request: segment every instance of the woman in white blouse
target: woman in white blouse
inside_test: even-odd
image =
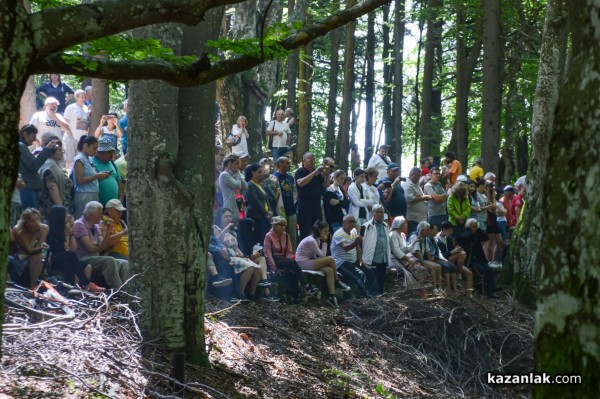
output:
[[[389,236],[392,258],[390,262],[390,268],[394,268],[398,269],[402,267],[412,274],[418,282],[423,283],[431,281],[431,277],[427,268],[422,265],[412,253],[416,241],[409,245],[405,235],[408,229],[408,224],[406,220],[402,215],[393,219]]]
[[[232,126],[231,134],[239,139],[238,144],[232,146],[232,153],[235,153],[239,151],[248,152],[247,138],[249,138],[249,134],[246,129],[247,120],[245,116],[240,115],[237,120],[236,124]]]

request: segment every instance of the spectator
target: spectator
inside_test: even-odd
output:
[[[245,200],[242,193],[245,192],[248,187],[247,183],[242,177],[239,172],[239,159],[236,155],[230,154],[223,161],[223,169],[218,178],[218,186],[223,199],[223,207],[236,211],[232,213],[234,223],[238,223],[240,219],[244,218],[246,214],[246,207]]]
[[[506,214],[507,224],[506,226],[508,231],[516,226],[517,216],[516,218],[514,206],[513,199],[516,193],[514,187],[508,185],[504,187],[504,195],[500,198],[500,202],[501,202],[506,210]]]
[[[489,207],[487,199],[483,194],[486,188],[485,181],[481,180],[474,182],[473,180],[469,180],[467,183],[469,193],[469,197],[471,206],[471,210],[470,217],[476,218],[478,220],[480,227],[483,231],[486,231],[487,225],[487,211]]]
[[[9,221],[9,226],[14,226],[18,221],[20,217],[21,213],[21,195],[20,190],[25,189],[25,184],[19,172],[16,182],[15,186],[11,200],[10,208]]]
[[[378,180],[382,180],[386,178],[388,168],[391,162],[391,158],[387,156],[388,150],[388,146],[384,144],[379,146],[379,150],[377,154],[373,154],[370,159],[368,163],[368,168],[375,168],[378,172]]]
[[[432,166],[432,156],[428,156],[424,158],[421,161],[420,175],[423,176],[430,174],[430,169]]]
[[[361,156],[359,150],[358,144],[355,143],[351,148],[351,164],[352,170],[355,170],[361,166]]]
[[[42,214],[43,218],[47,218],[53,205],[63,205],[69,212],[73,212],[71,193],[73,183],[65,174],[64,170],[61,168],[60,163],[63,159],[64,149],[60,144],[59,139],[46,133],[42,136],[42,145],[47,145],[48,142],[55,141],[59,143],[59,147],[53,150],[53,155],[46,160],[39,170],[39,173],[42,179],[42,188],[38,194],[39,208]]]
[[[462,166],[460,162],[456,158],[454,153],[450,151],[445,153],[445,158],[444,162],[449,170],[443,174],[443,179],[448,180],[451,186],[452,186],[456,183],[458,176],[462,174]]]
[[[271,179],[272,162],[270,158],[266,157],[267,158],[263,158],[259,161],[259,165],[263,168],[264,177],[261,184],[267,195],[271,211],[275,214],[278,207],[278,201],[280,196],[280,192],[279,185],[275,181]]]
[[[387,176],[378,182],[378,188],[382,204],[390,216],[390,222],[393,221],[393,218],[399,216],[406,216],[407,208],[407,204],[404,190],[401,184],[401,179],[399,175],[399,166],[394,163],[389,163],[387,171]]]
[[[121,140],[122,146],[122,153],[123,155],[127,154],[128,146],[128,137],[127,133],[128,125],[128,99],[124,99],[123,105],[124,115],[119,119],[118,124],[122,132],[122,136]]]
[[[78,153],[74,159],[71,173],[75,187],[74,204],[74,218],[82,217],[84,208],[89,201],[98,201],[99,197],[99,181],[109,178],[109,172],[103,172],[97,173],[95,168],[89,158],[95,155],[98,147],[98,140],[92,136],[82,136],[78,144]]]
[[[223,163],[226,153],[223,147],[219,145],[215,145],[215,152],[214,175],[215,185],[216,187],[214,208],[217,209],[225,205],[223,203],[223,198],[219,183],[218,183],[220,175],[223,170]],[[239,177],[243,180],[243,175]]]
[[[107,250],[112,244],[108,238],[112,222],[109,218],[100,225],[98,224],[102,221],[103,205],[96,201],[91,201],[86,204],[84,208],[82,217],[76,220],[74,224],[74,234],[77,246],[75,252],[81,261],[91,264],[93,273],[102,275],[108,288],[119,288],[130,278],[130,272],[128,260],[117,259],[109,256],[101,256],[101,253]]]
[[[297,232],[296,228],[297,224],[297,219],[295,202],[296,194],[296,185],[292,176],[288,172],[290,168],[290,160],[286,157],[280,157],[276,163],[276,170],[270,178],[279,184],[280,199],[276,213],[286,219],[287,223],[287,233],[291,241],[293,251],[295,251],[297,244]]]
[[[34,288],[37,283],[38,278],[42,271],[42,261],[48,248],[46,241],[48,233],[48,226],[41,223],[41,213],[36,209],[32,208],[28,208],[23,211],[19,220],[13,231],[14,238],[17,244],[17,255],[20,262],[29,272],[29,281],[27,282],[30,288]]]
[[[62,114],[65,110],[66,105],[73,97],[74,92],[69,86],[61,81],[61,74],[51,74],[48,75],[49,81],[36,88],[36,95],[39,95],[45,98],[54,97],[59,101],[59,105],[57,112]]]
[[[346,176],[345,172],[341,170],[336,170],[333,175],[333,182],[325,191],[323,195],[323,203],[326,217],[332,231],[336,231],[342,227],[342,222],[344,217],[348,211],[349,202],[348,197],[342,186]]]
[[[107,248],[108,255],[118,259],[128,260],[129,253],[128,236],[128,227],[122,219],[123,212],[127,210],[118,199],[110,199],[105,206],[105,213],[106,215],[103,220],[106,221],[110,220],[109,231],[107,238],[109,247]]]
[[[440,182],[440,169],[436,166],[431,168],[430,174],[431,179],[424,187],[424,191],[427,195],[431,196],[432,200],[427,202],[428,210],[428,221],[430,225],[435,225],[439,228],[441,228],[441,224],[448,219],[447,204],[447,200],[448,196],[445,189]]]
[[[35,137],[38,132],[35,126],[28,124],[22,127],[19,132],[19,150],[20,154],[19,167],[19,171],[25,186],[20,189],[20,199],[22,209],[33,208],[37,208],[38,195],[42,187],[42,180],[37,170],[45,163],[45,161],[54,154],[53,150],[59,149],[59,144],[58,140],[53,140],[49,141],[38,156],[34,157],[30,152],[28,148],[32,143]]]
[[[237,120],[236,124],[232,126],[231,135],[235,136],[238,140],[237,144],[232,146],[232,153],[240,151],[248,152],[248,148],[247,141],[250,136],[246,128],[247,122],[246,116],[240,115]]]
[[[44,106],[45,110],[34,113],[29,123],[37,128],[36,142],[41,143],[41,133],[49,132],[58,137],[63,137],[63,130],[68,137],[73,137],[73,135],[68,124],[65,119],[57,110],[60,104],[56,98],[52,97],[48,97],[45,101]]]
[[[85,102],[86,106],[91,107],[92,103],[93,91],[93,87],[91,86],[87,86],[84,88],[85,92]]]
[[[254,226],[253,243],[259,243],[264,242],[264,239],[269,229],[269,222],[273,215],[269,203],[267,194],[261,184],[266,177],[264,173],[264,168],[256,163],[248,166],[245,170],[245,179],[248,184],[247,197],[248,202],[247,213],[247,217],[252,219],[255,224]]]
[[[389,242],[389,230],[388,225],[383,221],[384,211],[383,206],[376,204],[373,208],[373,218],[361,227],[361,236],[363,237],[362,246],[362,261],[370,267],[374,268],[378,287],[378,291],[381,295],[384,291],[387,269],[391,258],[391,254]]]
[[[97,139],[104,138],[108,139],[111,143],[117,157],[120,156],[121,151],[118,149],[121,147],[120,140],[123,136],[123,132],[119,124],[118,119],[116,114],[110,114],[106,115],[103,115],[99,124],[94,133],[94,135]]]
[[[491,298],[499,298],[495,293],[496,288],[495,273],[489,266],[481,244],[489,239],[487,235],[480,229],[476,219],[471,218],[466,221],[466,228],[459,236],[458,241],[465,250],[467,258],[466,265],[472,270],[477,270],[484,278],[484,294]]]
[[[300,229],[300,240],[311,234],[312,227],[316,221],[322,218],[320,205],[321,201],[322,189],[329,187],[328,175],[329,171],[323,164],[315,168],[316,163],[314,153],[306,152],[303,157],[303,166],[296,171],[295,177],[298,193],[298,200],[297,204],[298,216],[297,218]]]
[[[429,195],[424,194],[418,183],[421,176],[421,169],[417,167],[413,167],[409,173],[409,180],[405,187],[405,196],[407,204],[406,217],[408,221],[408,228],[409,234],[415,230],[419,222],[427,220],[428,212],[427,202],[433,198]]]
[[[441,265],[433,261],[431,253],[428,249],[427,238],[430,233],[430,226],[428,222],[423,221],[418,224],[415,234],[411,235],[411,244],[413,247],[413,253],[420,263],[424,266],[429,269],[433,282],[433,286],[432,295],[438,295],[442,294],[441,287],[442,269]]]
[[[432,280],[427,268],[422,265],[412,253],[414,244],[408,244],[405,233],[408,231],[408,224],[406,220],[403,216],[398,216],[392,223],[389,238],[391,255],[390,267],[397,268],[404,268],[408,272],[420,283],[426,283]]]
[[[461,274],[462,278],[466,281],[466,290],[468,295],[472,297],[473,289],[473,276],[471,270],[464,265],[466,258],[466,253],[460,245],[457,245],[452,237],[453,233],[453,226],[449,221],[445,221],[442,225],[441,229],[435,237],[437,245],[443,257],[448,261],[456,265],[457,274]]]
[[[290,150],[289,145],[289,141],[291,138],[291,131],[289,125],[284,121],[285,115],[284,110],[280,109],[276,111],[275,120],[269,122],[266,132],[266,136],[271,136],[272,140],[272,155],[275,160],[286,156]]]
[[[243,300],[256,300],[256,291],[264,271],[265,278],[266,276],[266,266],[265,259],[256,253],[247,258],[239,249],[236,238],[233,231],[235,225],[232,221],[232,211],[226,208],[222,208],[215,214],[215,225],[213,225],[214,234],[227,250],[229,259],[229,264],[234,270],[238,278],[238,297]],[[262,268],[261,266],[258,262],[262,263]]]
[[[292,295],[295,301],[299,297],[298,287],[298,281],[304,289],[305,295],[311,296],[317,293],[319,290],[309,284],[300,267],[294,259],[294,254],[291,248],[291,243],[289,237],[285,231],[287,222],[284,217],[276,216],[271,220],[272,228],[266,236],[264,243],[264,252],[267,264],[271,272],[282,271],[290,272],[294,276],[292,288]]]
[[[435,238],[438,233],[437,226],[430,226],[426,240],[426,244],[427,250],[431,256],[431,260],[440,265],[442,269],[442,275],[445,281],[448,291],[457,291],[457,266],[445,258],[439,247]]]
[[[362,186],[367,196],[370,197],[373,202],[373,205],[382,203],[381,200],[379,191],[375,185],[375,184],[378,179],[378,171],[374,168],[367,168],[365,171],[366,179]],[[372,206],[367,208],[367,221],[372,218]]]
[[[347,284],[357,287],[364,297],[370,298],[377,290],[377,285],[374,272],[363,264],[361,260],[362,258],[361,245],[363,237],[359,235],[355,228],[356,222],[356,218],[352,215],[347,215],[344,218],[342,227],[333,234],[331,246],[331,253],[336,263],[336,266],[342,276],[341,279]]]
[[[500,267],[502,262],[503,240],[500,228],[498,222],[498,216],[505,213],[505,211],[501,204],[496,201],[496,191],[494,182],[490,181],[486,181],[487,197],[490,205],[487,212],[487,226],[486,231],[488,235],[489,239],[483,246],[486,257],[492,264],[493,267]]]
[[[98,141],[97,151],[91,160],[96,170],[102,173],[106,173],[109,175],[104,179],[99,180],[99,201],[103,206],[113,199],[122,199],[121,177],[113,160],[116,150],[112,141],[106,137],[102,136]]]
[[[467,193],[467,186],[461,182],[457,182],[452,188],[449,196],[447,201],[448,215],[448,219],[454,227],[454,232],[455,236],[461,233],[464,227],[464,223],[469,216],[471,211],[471,207]]]
[[[366,174],[364,170],[358,168],[354,170],[354,182],[351,183],[348,190],[349,200],[349,209],[348,213],[354,216],[358,226],[361,226],[368,221],[367,216],[375,202],[370,197],[368,191],[363,188],[363,184],[366,180]]]
[[[94,293],[104,292],[105,289],[90,281],[92,272],[92,265],[85,262],[80,261],[75,253],[77,247],[77,243],[74,234],[74,218],[69,214],[64,206],[58,205],[54,205],[49,212],[48,219],[49,231],[47,241],[51,255],[51,263],[53,271],[60,271],[65,282],[72,285],[79,284],[82,288]]]
[[[329,226],[327,222],[319,221],[313,226],[313,234],[303,239],[298,246],[296,254],[296,260],[299,266],[304,270],[315,270],[323,272],[325,275],[327,285],[328,293],[327,303],[334,307],[338,306],[336,295],[336,287],[348,292],[351,288],[339,281],[334,258],[326,255],[327,251],[329,236]]]
[[[472,181],[476,182],[480,180],[484,180],[484,178],[483,161],[481,157],[478,157],[469,172],[469,176]]]
[[[75,102],[66,107],[64,117],[69,126],[72,136],[64,135],[63,140],[63,146],[65,150],[66,169],[70,169],[72,161],[77,153],[77,145],[81,136],[88,134],[89,122],[89,112],[88,108],[85,104],[85,92],[82,90],[76,90],[75,95]]]

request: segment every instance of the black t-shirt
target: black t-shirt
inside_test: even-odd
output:
[[[307,208],[310,207],[316,207],[320,209],[320,202],[322,193],[322,189],[324,180],[322,175],[318,174],[313,177],[309,183],[302,187],[297,184],[298,180],[307,176],[312,172],[304,167],[300,167],[296,172],[294,177],[296,182],[298,192],[298,206]]]
[[[399,183],[392,192],[392,196],[389,202],[386,202],[384,199],[383,191],[379,191],[381,200],[384,207],[389,213],[392,217],[401,216],[406,216],[407,208],[407,204],[404,191]],[[385,183],[391,183],[394,181],[386,177],[376,184]]]

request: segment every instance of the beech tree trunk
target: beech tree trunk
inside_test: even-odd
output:
[[[330,32],[331,42],[331,55],[329,75],[328,107],[327,110],[327,123],[326,138],[325,155],[334,158],[335,154],[336,140],[336,125],[338,87],[339,69],[339,51],[343,29],[341,28]],[[339,5],[339,4],[336,0],[334,4]]]
[[[394,20],[394,57],[395,61],[394,66],[393,112],[394,126],[394,132],[391,144],[393,150],[393,159],[398,165],[402,164],[403,115],[403,92],[404,88],[403,65],[403,59],[405,27],[405,0],[396,0],[395,5]]]
[[[502,53],[501,30],[501,5],[500,0],[484,0],[483,5],[484,18],[483,39],[483,89],[482,112],[482,133],[481,152],[486,170],[498,175],[500,132],[502,85]]]
[[[481,18],[477,18],[475,29],[475,40],[472,48],[467,49],[466,42],[468,31],[470,31],[467,21],[467,11],[462,2],[456,2],[456,22],[457,26],[456,49],[457,53],[456,70],[456,98],[455,121],[454,127],[457,159],[461,162],[462,165],[467,165],[469,129],[468,123],[469,99],[472,80],[475,68],[481,52],[482,44],[483,23]]]
[[[552,135],[556,108],[562,81],[563,55],[567,46],[568,29],[567,6],[562,0],[552,0],[548,2],[540,58],[531,130],[533,149],[528,181],[527,200],[522,222],[513,239],[511,253],[506,262],[505,280],[516,287],[517,297],[521,302],[531,305],[535,303],[536,292],[540,276],[541,249],[543,236],[542,226],[547,212],[541,207],[545,195],[544,178],[550,158],[548,143]]]
[[[299,111],[298,116],[298,137],[295,162],[301,163],[303,154],[309,151],[312,114],[312,103],[311,105],[312,89],[313,61],[312,50],[312,43],[303,48],[301,56],[298,104]]]
[[[99,124],[102,116],[108,114],[109,110],[109,89],[107,80],[103,79],[92,79],[92,109],[90,115],[90,129],[93,135],[94,131]]]
[[[535,358],[537,371],[552,375],[581,375],[581,384],[555,385],[538,384],[533,386],[535,397],[552,397],[573,398],[596,397],[600,389],[598,374],[600,367],[599,299],[600,275],[600,250],[598,244],[600,237],[600,165],[597,161],[600,147],[600,125],[597,118],[600,108],[600,49],[598,44],[600,28],[600,0],[571,0],[568,4],[571,32],[572,61],[565,85],[560,90],[560,101],[556,104],[554,124],[548,135],[548,157],[536,152],[536,162],[540,162],[543,185],[541,208],[548,217],[543,217],[541,223],[542,240],[539,253],[541,266],[539,298],[537,304],[535,332],[536,336]],[[536,131],[535,145],[544,140]]]
[[[287,61],[287,69],[286,73],[287,77],[287,107],[293,109],[296,115],[297,111],[296,96],[297,98],[297,85],[299,70],[299,58],[300,50],[295,50],[289,54]],[[290,25],[294,21],[305,21],[308,10],[308,0],[299,0],[296,2],[292,0],[288,2],[288,9],[289,21]]]
[[[349,145],[349,141],[352,107],[352,98],[354,90],[354,83],[355,75],[354,71],[355,49],[355,39],[354,35],[356,26],[356,22],[352,22],[346,26],[344,59],[344,80],[340,121],[339,138],[335,159],[337,167],[347,172],[348,166],[348,159],[350,151]],[[356,0],[349,0],[346,6],[350,7],[356,5]]]
[[[373,121],[374,112],[375,90],[375,44],[376,40],[375,33],[375,19],[376,13],[368,13],[367,22],[366,53],[365,102],[365,162],[369,160],[373,152],[371,148],[373,144],[374,120]]]
[[[393,128],[394,124],[392,110],[392,98],[393,94],[392,90],[393,80],[394,65],[393,54],[393,47],[391,42],[390,27],[390,6],[386,4],[382,8],[383,26],[381,27],[383,43],[382,47],[383,69],[383,86],[382,90],[383,94],[382,103],[382,114],[384,133],[384,140],[378,144],[389,144],[393,138]],[[373,147],[373,152],[375,153],[379,150]],[[388,154],[392,156],[390,149],[388,147]],[[365,162],[368,162],[370,158],[365,158]]]

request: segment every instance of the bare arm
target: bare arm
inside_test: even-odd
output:
[[[310,183],[310,182],[316,175],[320,174],[323,170],[323,166],[320,166],[314,170],[308,175],[302,178],[296,180],[296,182],[299,187],[303,187]]]

